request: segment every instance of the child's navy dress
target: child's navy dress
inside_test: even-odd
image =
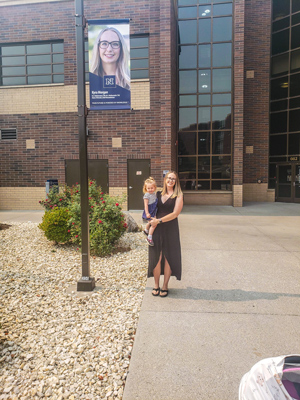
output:
[[[143,212],[142,217],[143,219],[148,221],[152,218],[156,216],[157,206],[158,200],[156,194],[156,193],[151,194],[147,193],[146,192],[142,199],[148,199],[148,210],[151,216],[151,218],[147,218],[145,210]]]

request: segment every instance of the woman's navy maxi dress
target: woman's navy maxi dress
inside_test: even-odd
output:
[[[181,280],[181,272],[182,268],[181,263],[181,252],[178,219],[176,218],[168,222],[164,222],[157,225],[153,235],[154,247],[149,246],[149,254],[148,277],[153,277],[153,270],[156,266],[159,260],[160,255],[162,252],[161,275],[164,275],[164,260],[166,258],[171,268],[172,273],[171,275],[176,277],[179,280]],[[173,212],[175,206],[176,198],[168,198],[163,204],[161,198],[161,192],[157,192],[158,204],[156,218],[158,219],[164,217],[164,216]]]

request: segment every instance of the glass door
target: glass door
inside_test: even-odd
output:
[[[293,202],[300,203],[300,164],[284,164],[282,165],[277,165],[277,169],[276,192],[276,201],[283,202]]]

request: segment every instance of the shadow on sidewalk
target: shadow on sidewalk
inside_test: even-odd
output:
[[[300,294],[284,293],[274,293],[262,292],[246,291],[238,289],[226,290],[207,290],[190,287],[185,288],[187,289],[171,289],[169,293],[169,298],[177,299],[198,300],[220,301],[225,302],[239,302],[259,300],[263,299],[268,300],[275,300],[281,297],[293,297],[300,298]]]

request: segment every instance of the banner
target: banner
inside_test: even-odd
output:
[[[90,100],[90,110],[104,110],[131,109],[130,98],[130,47],[129,24],[129,19],[116,19],[114,20],[88,20],[88,42],[89,64]]]

